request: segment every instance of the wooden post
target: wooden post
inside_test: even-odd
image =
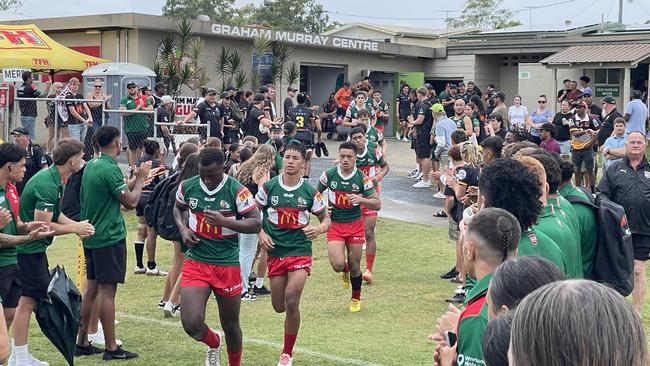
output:
[[[83,244],[81,238],[78,238],[77,249],[77,258],[76,279],[76,283],[77,287],[82,294],[83,292],[83,288],[85,281],[86,275],[86,271],[85,258]]]

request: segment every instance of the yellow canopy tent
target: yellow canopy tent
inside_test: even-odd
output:
[[[0,25],[0,69],[9,68],[22,68],[51,73],[59,71],[82,71],[101,63],[110,62],[107,60],[87,55],[68,48],[54,41],[34,25]]]

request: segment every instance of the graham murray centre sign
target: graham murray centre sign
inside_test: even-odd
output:
[[[279,31],[261,28],[220,24],[212,24],[212,34],[238,38],[247,38],[251,39],[261,37],[269,39],[269,40],[316,47],[323,47],[372,52],[382,52],[380,49],[380,42],[331,36],[327,36],[321,35],[287,31]]]

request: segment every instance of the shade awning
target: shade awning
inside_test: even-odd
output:
[[[34,25],[0,25],[0,68],[20,68],[31,69],[35,71],[82,71],[98,64],[108,62],[108,60],[87,55],[68,48],[56,42]]]
[[[548,66],[559,65],[594,64],[628,64],[632,67],[636,67],[638,63],[646,59],[650,58],[650,43],[620,43],[616,44],[596,44],[572,46],[565,49],[541,60],[540,63]]]

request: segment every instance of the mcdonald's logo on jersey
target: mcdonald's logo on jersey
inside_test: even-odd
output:
[[[335,192],[336,200],[334,205],[338,208],[352,208],[353,206],[348,196],[350,194],[347,192]]]
[[[199,236],[209,239],[217,239],[222,237],[222,228],[219,226],[214,226],[206,222],[204,214],[201,212],[197,212],[196,215],[197,222],[196,233]]]
[[[301,227],[299,217],[300,210],[296,208],[277,208],[278,222],[278,227],[285,229],[296,229]]]

